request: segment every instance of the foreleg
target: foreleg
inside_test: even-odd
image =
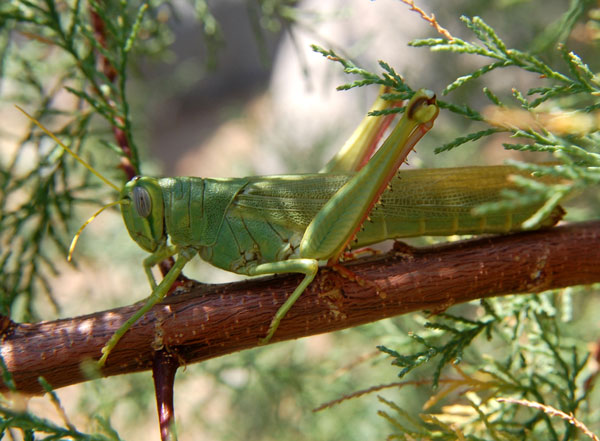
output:
[[[184,267],[193,257],[197,251],[190,249],[184,249],[179,251],[178,257],[175,263],[157,287],[155,283],[155,287],[143,306],[138,310],[115,332],[107,343],[102,349],[102,356],[98,362],[99,368],[104,365],[110,353],[130,327],[155,305],[164,298]],[[144,262],[145,267],[160,257],[163,257],[163,254],[149,256]]]

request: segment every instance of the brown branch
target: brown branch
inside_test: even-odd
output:
[[[153,359],[153,364],[152,368],[160,431],[161,441],[177,441],[175,428],[174,393],[173,387],[177,370],[180,365],[178,358],[165,349],[162,349],[155,352]]]
[[[387,255],[355,262],[350,266],[353,273],[380,286],[379,295],[369,283],[364,286],[342,278],[336,273],[324,269],[282,321],[272,342],[292,339],[342,329],[417,310],[442,311],[451,305],[475,299],[511,293],[540,292],[548,289],[600,282],[600,220],[511,235],[482,238],[418,249],[411,255]],[[274,313],[301,279],[296,275],[256,279],[232,284],[195,286],[188,292],[179,292],[154,308],[129,330],[109,357],[102,374],[107,376],[151,369],[154,350],[166,348],[183,364],[196,362],[257,346],[258,339],[264,336]],[[3,335],[2,356],[20,391],[36,394],[43,392],[37,381],[38,376],[42,376],[56,388],[87,380],[80,366],[86,360],[99,358],[101,348],[113,333],[139,305],[125,307],[75,318],[34,324],[10,325]]]

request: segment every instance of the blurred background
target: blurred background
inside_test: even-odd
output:
[[[464,55],[452,56],[406,45],[412,39],[437,36],[436,31],[403,3],[393,0],[265,1],[220,0],[208,2],[212,16],[199,25],[200,2],[175,1],[161,9],[158,18],[169,24],[168,49],[158,57],[145,56],[135,61],[128,89],[137,145],[142,146],[144,175],[222,177],[316,171],[336,152],[364,116],[378,92],[375,86],[336,92],[337,86],[351,81],[338,64],[328,61],[309,47],[313,43],[339,52],[360,66],[379,73],[378,60],[384,60],[402,75],[413,89],[428,88],[438,93],[457,77],[484,64],[484,60]],[[384,439],[392,428],[377,412],[381,407],[375,393],[314,414],[312,408],[363,388],[396,381],[398,371],[374,346],[381,344],[400,347],[410,344],[409,332],[421,328],[427,316],[413,314],[352,329],[239,353],[180,369],[176,383],[176,409],[180,440],[351,440]],[[52,281],[60,301],[60,316],[69,317],[134,302],[148,295],[141,263],[146,254],[129,239],[118,212],[104,214],[84,232],[76,254],[77,270],[59,261],[60,275]],[[57,391],[74,424],[89,425],[92,415],[105,415],[125,440],[159,440],[151,374],[144,373],[95,381]],[[525,50],[536,44],[536,37],[558,20],[569,6],[564,0],[458,0],[422,0],[417,5],[435,16],[452,34],[470,41],[475,38],[458,17],[479,15],[498,32],[508,46]],[[500,134],[448,154],[434,155],[433,148],[475,129],[473,123],[442,111],[435,126],[409,158],[410,166],[438,167],[461,165],[499,164],[508,158],[523,158],[523,153],[503,150],[507,136]],[[444,99],[481,110],[488,103],[480,90],[487,84],[501,97],[510,96],[512,86],[524,91],[539,82],[537,75],[510,68],[472,82]],[[568,46],[597,68],[596,39],[583,19],[569,38]],[[431,389],[403,388],[380,393],[418,412],[431,394]],[[216,270],[196,259],[184,273],[205,283],[235,280],[236,275]],[[44,397],[30,401],[30,408],[55,419],[57,413]],[[55,311],[42,300],[36,307],[41,318],[54,319]],[[430,379],[431,370],[423,369],[411,378],[416,381]],[[86,219],[92,209],[78,209],[77,221]],[[453,312],[476,310],[477,305],[463,305]],[[544,54],[553,63],[559,57],[550,50]],[[492,344],[483,351],[491,357],[496,349]],[[587,332],[597,335],[595,319]],[[15,135],[20,131],[18,122],[12,130]]]

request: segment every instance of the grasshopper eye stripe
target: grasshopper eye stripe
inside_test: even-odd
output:
[[[152,201],[149,192],[145,188],[141,187],[134,187],[133,192],[134,205],[136,210],[139,216],[146,218],[151,214],[152,206]]]

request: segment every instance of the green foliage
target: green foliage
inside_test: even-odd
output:
[[[438,387],[441,370],[449,363],[459,363],[463,357],[463,352],[480,333],[485,332],[489,336],[492,320],[479,320],[475,321],[447,314],[440,314],[435,322],[426,323],[425,328],[441,331],[446,335],[453,336],[448,341],[440,345],[432,344],[420,335],[409,334],[419,345],[425,346],[425,350],[408,355],[403,355],[384,346],[379,346],[378,349],[392,357],[394,365],[403,367],[398,376],[403,377],[415,368],[431,361],[435,357],[440,356],[440,360],[435,369],[432,381],[433,388]],[[455,326],[441,322],[442,317]]]
[[[538,296],[520,296],[482,301],[475,320],[446,314],[440,315],[424,326],[430,332],[414,337],[425,350],[405,355],[385,347],[379,349],[392,356],[392,364],[400,366],[400,377],[437,357],[432,386],[440,389],[428,406],[449,394],[464,394],[467,406],[472,408],[466,423],[459,429],[464,433],[470,433],[477,439],[577,439],[576,429],[571,422],[552,418],[547,412],[551,407],[573,415],[589,415],[590,384],[596,374],[588,364],[589,350],[568,325],[571,318],[568,313],[572,307],[572,292],[549,292]],[[444,414],[411,420],[407,427],[405,411],[400,406],[386,401],[386,405],[395,411],[395,417],[386,413],[386,417],[396,422],[405,434],[414,436],[418,433],[431,435],[443,428],[439,420],[446,421],[466,410],[448,408]],[[548,409],[530,409],[511,403],[499,405],[497,399],[501,397],[514,397],[543,405]],[[469,348],[475,338],[484,338],[488,343],[476,345],[487,349],[480,353]],[[456,365],[461,362],[461,368],[448,368],[459,374],[440,376],[441,370],[447,364]],[[431,439],[459,439],[455,428],[442,436],[436,435]]]
[[[415,47],[429,47],[433,51],[444,51],[459,54],[477,55],[497,60],[453,81],[441,92],[445,95],[499,68],[515,67],[536,74],[551,85],[530,88],[525,95],[513,87],[511,95],[515,102],[510,109],[489,87],[484,87],[483,93],[500,115],[486,116],[467,105],[459,105],[438,99],[440,107],[470,120],[486,123],[492,127],[461,136],[435,149],[436,153],[446,152],[466,143],[475,141],[502,132],[510,133],[513,138],[523,138],[530,143],[505,143],[504,147],[511,150],[542,152],[550,152],[562,163],[550,166],[512,162],[516,167],[540,174],[566,178],[568,183],[545,185],[526,178],[516,178],[515,182],[525,191],[505,191],[506,200],[481,206],[477,213],[485,214],[506,209],[507,206],[521,206],[536,201],[546,201],[545,205],[524,224],[524,228],[533,228],[569,195],[597,185],[600,181],[599,156],[600,137],[598,130],[600,119],[594,112],[600,105],[596,103],[600,90],[600,79],[579,56],[562,46],[558,49],[568,69],[569,73],[561,73],[530,53],[508,48],[496,32],[479,17],[470,18],[462,16],[461,20],[482,44],[471,43],[459,38],[434,38],[415,40],[409,44]],[[328,58],[341,64],[345,73],[358,76],[362,79],[337,87],[341,91],[373,84],[389,86],[398,93],[388,94],[387,98],[396,100],[407,99],[414,93],[395,70],[383,61],[378,62],[384,73],[378,75],[361,68],[331,50],[326,50],[315,45],[313,49]],[[544,104],[547,109],[560,109],[559,113],[550,113],[544,109],[539,110]],[[401,110],[392,109],[378,114],[397,112]]]
[[[363,79],[342,85],[337,87],[337,90],[348,90],[357,87],[361,87],[375,84],[376,85],[386,86],[394,90],[397,93],[388,93],[383,95],[383,98],[396,101],[409,99],[414,95],[414,91],[407,85],[402,77],[386,62],[380,60],[379,65],[384,72],[379,75],[357,66],[351,61],[339,55],[333,50],[327,50],[317,45],[311,45],[314,51],[333,61],[340,63],[343,67],[344,73],[361,77]],[[370,113],[374,116],[401,112],[405,108],[395,108],[382,111],[377,111]]]
[[[149,40],[161,38],[147,3],[135,8],[121,8],[117,2],[111,2],[108,6],[95,2],[85,5],[78,1],[68,4],[58,4],[53,1],[38,2],[23,1],[4,3],[0,10],[0,18],[3,23],[4,44],[2,50],[5,90],[2,98],[5,103],[19,103],[28,109],[33,109],[35,118],[54,128],[55,133],[75,150],[85,152],[87,144],[97,143],[96,124],[105,124],[98,129],[104,131],[109,127],[120,131],[130,148],[129,158],[135,170],[139,169],[137,150],[133,141],[128,102],[125,93],[125,81],[130,53],[140,31],[147,34]],[[0,238],[3,245],[0,257],[2,302],[1,311],[20,320],[32,320],[38,317],[33,306],[35,295],[41,291],[51,296],[48,279],[58,273],[54,261],[57,251],[65,256],[68,247],[65,240],[68,221],[72,215],[74,204],[86,201],[101,198],[97,183],[57,146],[48,143],[47,137],[30,129],[27,136],[19,141],[19,148],[2,168],[0,220]],[[95,33],[92,21],[95,17],[105,23],[112,38],[102,40]],[[18,298],[25,299],[19,311],[13,310]],[[36,156],[31,164],[25,161],[32,152]],[[73,94],[69,99],[64,97],[64,90]],[[98,68],[97,54],[104,68]],[[110,161],[117,163],[118,156]]]
[[[571,420],[555,416],[558,410],[598,429],[593,383],[597,372],[590,361],[590,343],[597,332],[591,288],[491,300],[461,307],[426,321],[420,316],[404,317],[345,334],[331,336],[320,364],[302,343],[252,351],[188,368],[186,381],[199,377],[228,396],[206,397],[189,414],[222,438],[250,439],[310,438],[317,433],[321,439],[377,439],[390,430],[389,439],[484,440],[581,439],[582,429]],[[168,17],[174,11],[169,2],[17,0],[0,4],[0,74],[3,80],[0,98],[3,104],[21,104],[114,181],[125,180],[124,170],[114,171],[116,165],[127,160],[136,174],[146,164],[136,146],[140,144],[127,86],[140,59],[165,59],[174,35]],[[598,120],[600,81],[595,68],[567,48],[569,35],[583,20],[591,2],[572,0],[567,11],[525,50],[510,48],[501,35],[479,17],[461,19],[477,42],[445,37],[414,40],[410,45],[448,53],[455,59],[476,56],[486,64],[449,81],[441,94],[453,96],[472,87],[467,104],[441,100],[439,106],[469,124],[469,131],[443,144],[436,151],[454,155],[467,143],[481,143],[493,136],[509,135],[515,142],[503,142],[505,149],[550,154],[558,163],[532,164],[520,161],[512,164],[535,173],[565,178],[560,184],[545,185],[525,178],[515,179],[522,191],[506,191],[504,201],[480,207],[481,214],[539,199],[547,202],[529,221],[530,227],[570,195],[592,189],[592,202],[584,209],[589,216],[598,216],[596,187],[600,181]],[[111,199],[96,180],[31,125],[11,156],[0,156],[0,312],[18,321],[39,319],[34,303],[45,293],[58,310],[49,282],[58,271],[56,260],[66,254],[76,206]],[[71,425],[55,392],[46,384],[50,403],[63,418],[61,425],[23,409],[12,395],[0,398],[0,437],[31,439],[120,439],[109,419],[121,400],[135,403],[125,412],[152,414],[150,391],[141,387],[149,378],[134,377],[129,390],[113,379],[87,384],[82,400],[89,411],[93,436]],[[323,397],[324,382],[329,396],[346,394],[361,383],[389,382],[395,374],[403,378],[395,387],[418,386],[408,395],[380,396],[381,420],[368,420],[377,405],[366,401],[346,403],[340,415],[305,416],[308,408]],[[339,64],[356,79],[338,88],[343,90],[375,84],[393,88],[387,99],[409,99],[414,92],[390,63],[379,62],[380,74],[364,69],[335,51],[315,45],[312,49]],[[247,1],[247,9],[259,42],[264,41],[264,32],[291,28],[297,16],[294,0]],[[192,2],[207,50],[207,64],[213,65],[225,39],[208,0]],[[538,83],[524,92],[480,84],[501,68],[533,73]],[[358,352],[384,341],[372,365],[354,362]],[[236,421],[235,427],[210,420],[208,409],[225,407],[225,418]],[[211,387],[186,387],[185,394],[198,396]],[[598,10],[590,12],[589,26],[598,28]],[[15,389],[2,361],[3,382]],[[1,137],[16,137],[3,123]],[[339,381],[327,381],[339,367]],[[100,34],[94,16],[107,28]],[[526,400],[530,405],[498,399]],[[179,423],[188,427],[193,424],[181,417]],[[369,428],[356,428],[364,419]],[[484,109],[478,96],[490,103]],[[301,418],[312,421],[302,427]]]
[[[101,441],[120,440],[119,436],[109,423],[98,416],[95,419],[101,432],[94,434],[87,434],[78,430],[68,418],[57,395],[46,381],[40,377],[39,382],[50,397],[50,401],[62,419],[63,425],[59,425],[45,418],[40,417],[31,412],[22,409],[25,398],[18,398],[8,399],[0,396],[0,439],[8,435],[11,439],[15,439],[16,430],[21,431],[23,439],[58,440],[62,439],[88,441]],[[0,357],[0,366],[4,382],[17,397],[15,385],[10,374],[7,370],[4,360]]]
[[[589,348],[580,342],[560,313],[572,309],[570,294],[556,292],[543,295],[483,301],[475,319],[453,314],[441,314],[423,326],[427,331],[408,333],[415,344],[407,343],[397,350],[383,345],[378,348],[392,358],[392,364],[400,368],[400,378],[425,368],[433,389],[441,389],[423,408],[427,409],[451,394],[461,393],[471,410],[449,407],[440,414],[422,414],[417,416],[407,407],[379,396],[388,410],[379,412],[397,430],[387,439],[555,439],[577,439],[581,434],[576,415],[589,416],[589,396],[596,371],[588,365]],[[511,161],[516,167],[542,175],[550,175],[565,178],[563,183],[550,185],[517,176],[514,181],[523,191],[505,190],[503,201],[481,206],[477,211],[482,214],[537,201],[546,201],[543,207],[524,224],[525,228],[534,227],[569,195],[598,185],[600,176],[598,167],[599,125],[597,97],[600,93],[600,77],[578,56],[561,45],[557,48],[568,71],[562,73],[531,53],[509,48],[493,29],[477,16],[472,19],[462,16],[461,20],[481,43],[471,43],[459,38],[432,38],[416,40],[410,43],[413,47],[429,47],[433,51],[483,56],[493,61],[451,82],[441,93],[446,95],[500,68],[514,67],[537,74],[546,84],[531,88],[524,94],[514,87],[511,92],[513,103],[506,104],[488,87],[483,88],[484,96],[508,118],[504,121],[490,113],[440,100],[440,107],[472,121],[487,123],[490,127],[457,138],[436,149],[436,153],[446,152],[466,143],[504,132],[526,142],[502,144],[509,150],[551,153],[561,163],[549,164],[533,164]],[[345,72],[358,75],[361,79],[340,87],[346,89],[372,84],[382,84],[399,89],[404,87],[403,81],[387,64],[379,62],[384,72],[378,75],[362,69],[331,51],[315,48],[319,52],[342,65]],[[572,29],[574,10],[581,14],[582,2],[573,2],[560,28]],[[516,397],[523,402],[498,401],[498,397]],[[494,356],[474,349],[492,346]],[[442,373],[454,369],[460,374],[458,378]],[[565,125],[552,124],[550,115]],[[557,408],[565,414],[556,419]],[[562,30],[553,29],[562,38]],[[476,343],[483,338],[489,343]],[[395,384],[402,387],[412,382]],[[542,38],[555,39],[548,34]]]

